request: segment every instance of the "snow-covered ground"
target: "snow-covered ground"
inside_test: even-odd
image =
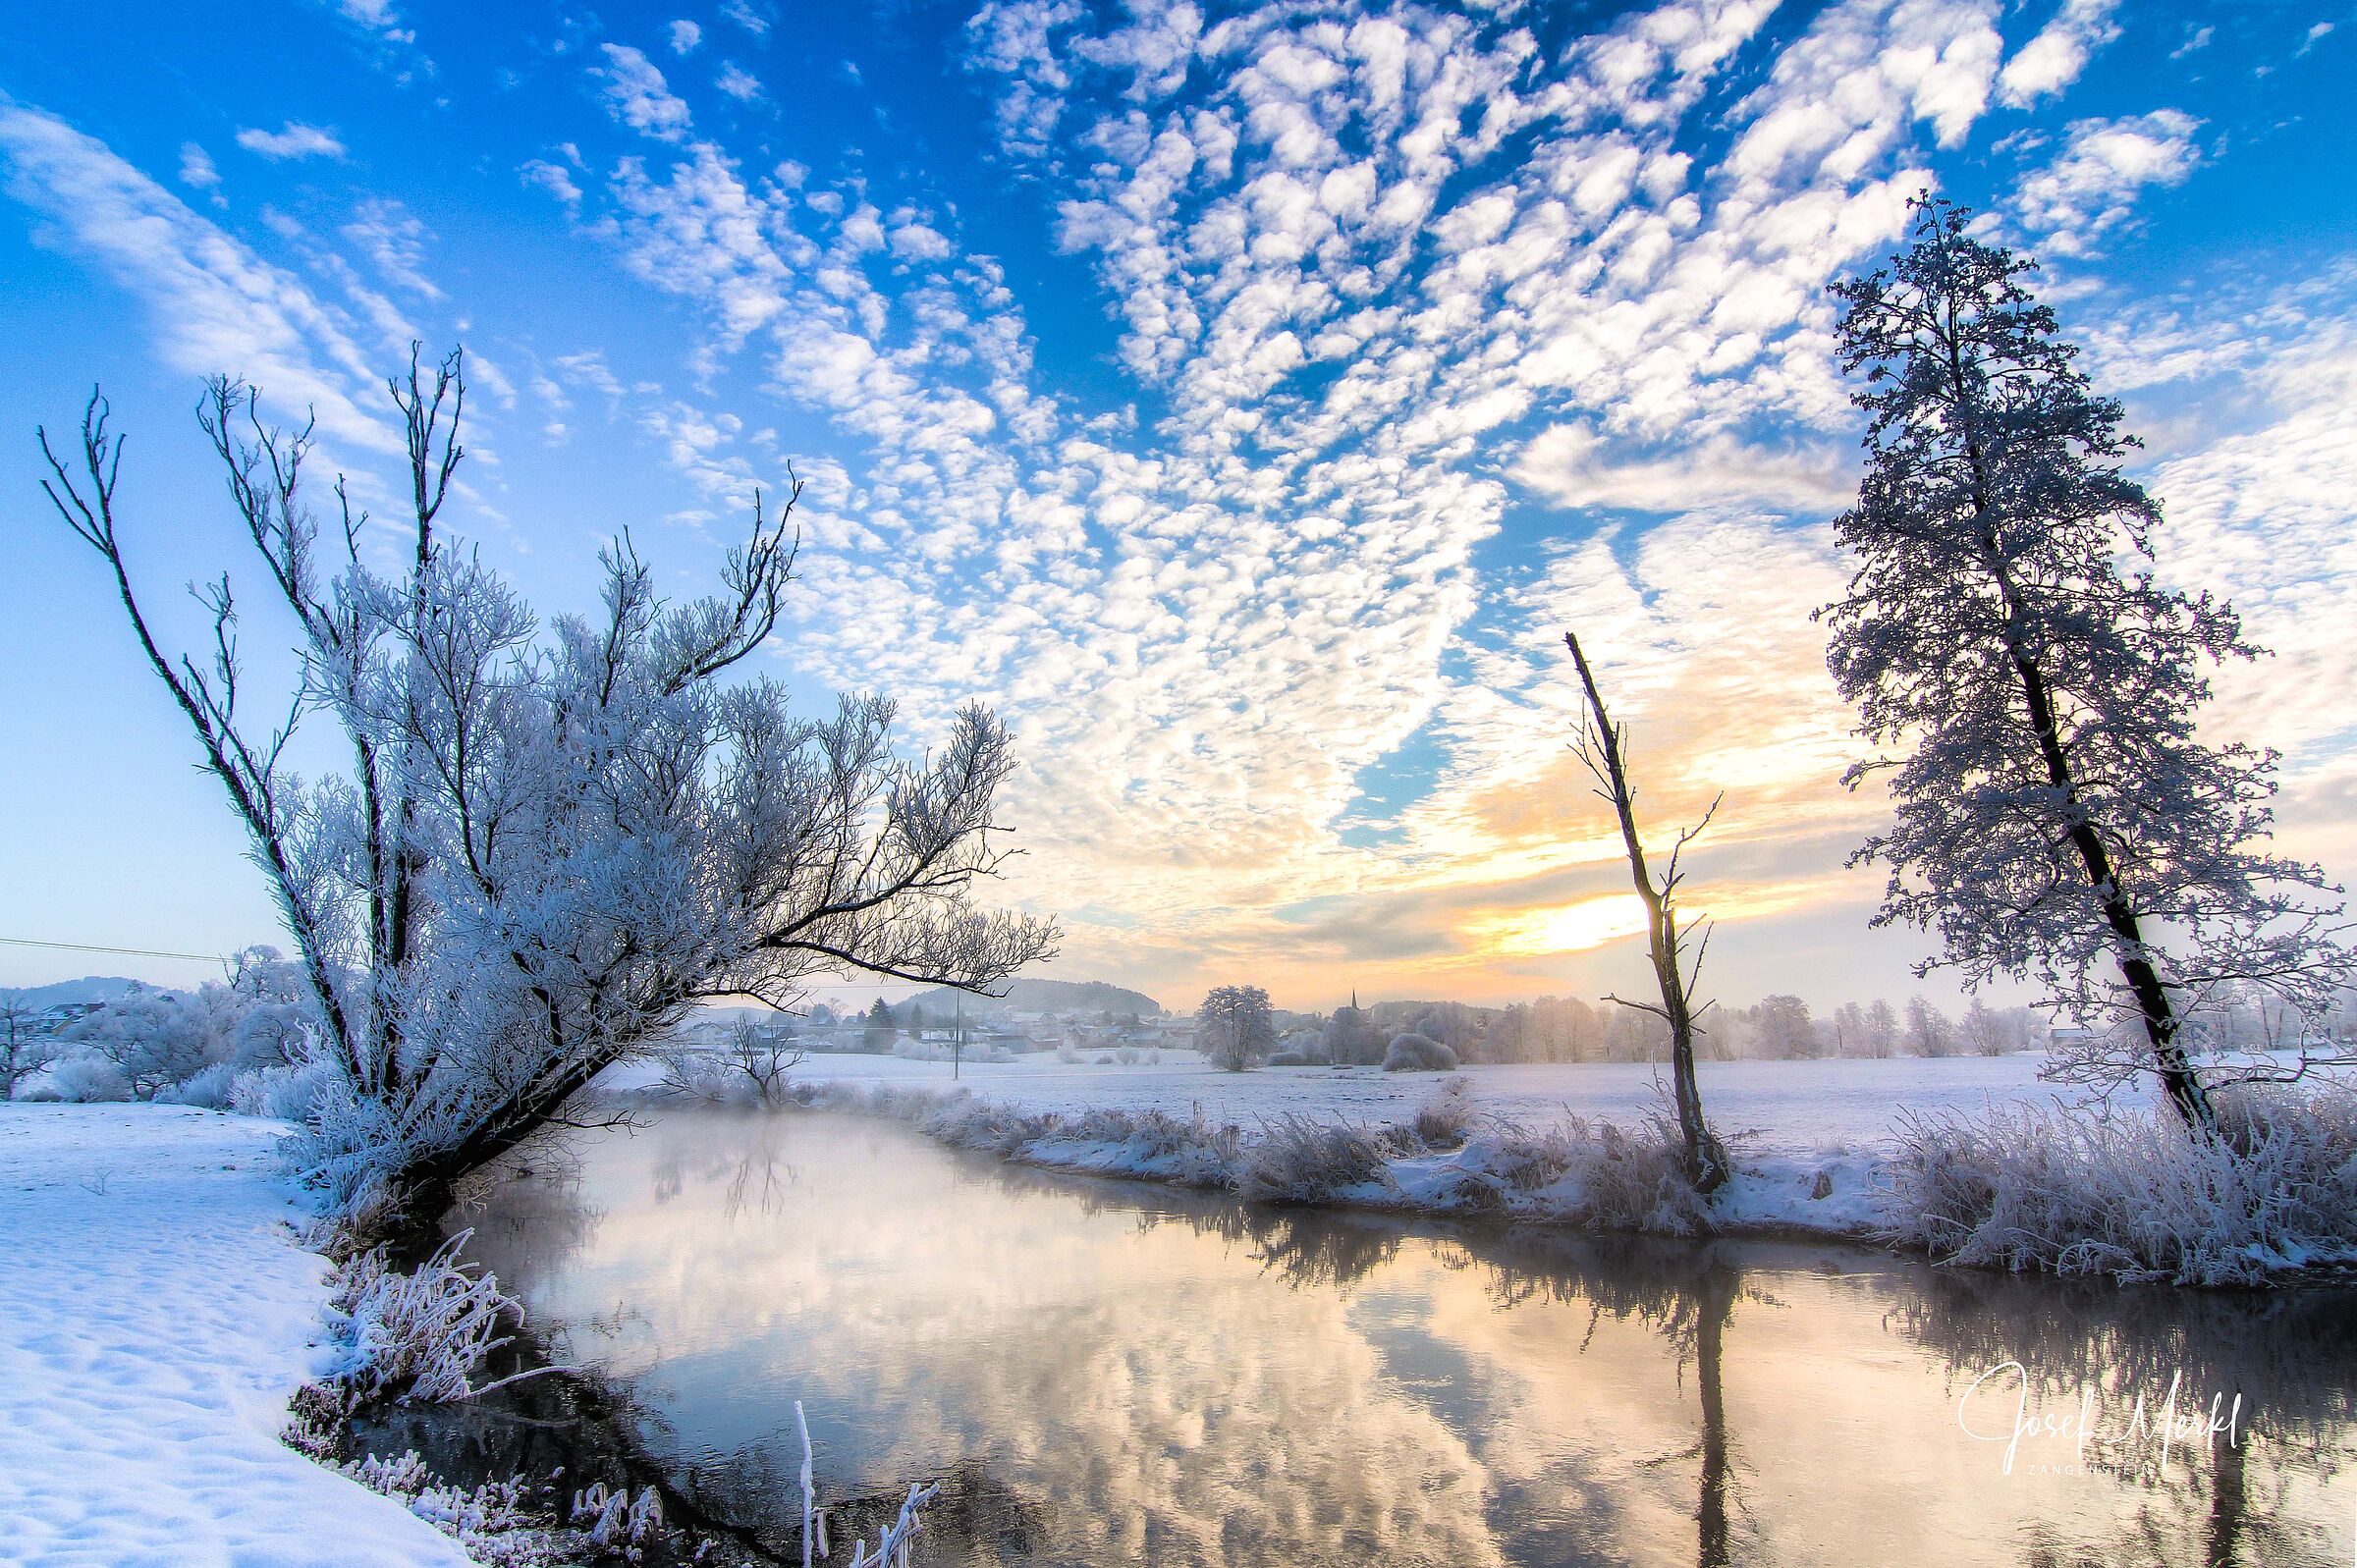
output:
[[[793,1070],[796,1081],[962,1089],[1025,1110],[1155,1109],[1185,1117],[1197,1106],[1208,1119],[1245,1126],[1292,1112],[1375,1123],[1400,1120],[1433,1092],[1442,1073],[1386,1073],[1377,1068],[1263,1068],[1236,1074],[1206,1067],[1192,1052],[1165,1051],[1161,1064],[1063,1064],[1045,1053],[999,1064],[967,1062],[954,1085],[949,1064],[867,1054],[811,1054]],[[1723,1134],[1749,1135],[1739,1147],[1755,1153],[1808,1158],[1838,1146],[1880,1144],[1903,1110],[1979,1109],[1988,1104],[2046,1099],[2069,1093],[2039,1083],[2040,1054],[1859,1060],[1704,1062],[1697,1069],[1708,1112]],[[1669,1069],[1648,1064],[1555,1063],[1461,1067],[1480,1109],[1533,1126],[1561,1120],[1566,1110],[1593,1119],[1633,1122],[1657,1104],[1654,1082]]]
[[[0,1105],[0,1562],[75,1568],[440,1568],[468,1562],[454,1542],[398,1503],[318,1465],[277,1440],[293,1391],[325,1369],[326,1262],[297,1245],[301,1210],[274,1180],[271,1148],[283,1125],[180,1107]]]

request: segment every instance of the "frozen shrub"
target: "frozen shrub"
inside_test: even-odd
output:
[[[478,1392],[469,1379],[486,1355],[511,1341],[499,1329],[519,1317],[518,1305],[499,1291],[496,1278],[456,1262],[470,1230],[450,1238],[411,1274],[395,1271],[381,1248],[356,1255],[339,1266],[332,1279],[332,1305],[341,1318],[338,1333],[345,1354],[335,1379],[349,1410],[391,1397],[403,1403],[436,1403],[466,1399]]]
[[[365,1487],[404,1502],[411,1512],[461,1543],[469,1560],[493,1568],[571,1568],[584,1559],[584,1548],[606,1545],[580,1534],[549,1528],[552,1523],[521,1480],[512,1479],[465,1488],[439,1484],[418,1454],[412,1449],[394,1460],[369,1456],[335,1467]],[[634,1545],[619,1547],[626,1561],[636,1560]]]
[[[2168,1112],[2138,1109],[2105,1113],[2054,1104],[1994,1107],[1983,1112],[1905,1116],[1898,1125],[1891,1238],[1945,1262],[1969,1266],[2213,1286],[2259,1284],[2279,1271],[2311,1264],[2357,1262],[2357,1101],[2338,1087],[2306,1092],[2278,1087],[2219,1096],[2223,1144],[2203,1143]]]
[[[185,1105],[214,1109],[228,1109],[240,1068],[234,1062],[220,1061],[202,1068],[181,1083],[161,1089],[154,1097],[158,1102]]]
[[[1052,1112],[1027,1112],[1003,1105],[968,1099],[950,1103],[924,1116],[921,1125],[927,1134],[958,1147],[986,1150],[1003,1156],[1014,1156],[1028,1144],[1058,1132],[1062,1119]]]
[[[721,1105],[769,1108],[784,1105],[792,1098],[792,1073],[804,1057],[793,1038],[739,1018],[717,1047],[672,1044],[656,1054],[663,1066],[659,1094]]]
[[[1571,1115],[1562,1124],[1532,1130],[1507,1123],[1471,1136],[1459,1160],[1466,1177],[1457,1196],[1467,1207],[1525,1207],[1544,1217],[1600,1229],[1686,1235],[1711,1231],[1710,1208],[1688,1179],[1682,1160],[1683,1140],[1671,1113],[1657,1108],[1631,1128]]]
[[[1294,1051],[1280,1051],[1272,1054],[1267,1059],[1266,1065],[1274,1067],[1283,1066],[1301,1066],[1309,1064],[1308,1058],[1302,1053]]]
[[[1293,1113],[1262,1125],[1260,1135],[1241,1147],[1234,1177],[1235,1191],[1248,1200],[1313,1204],[1331,1201],[1345,1190],[1387,1180],[1387,1151],[1380,1135],[1346,1121],[1319,1122]]]
[[[1443,1071],[1455,1069],[1459,1064],[1455,1052],[1443,1043],[1420,1034],[1404,1033],[1394,1037],[1381,1064],[1386,1071]]]
[[[1428,1148],[1453,1148],[1463,1144],[1478,1115],[1471,1100],[1469,1080],[1460,1074],[1447,1079],[1416,1108],[1408,1127],[1417,1142]]]
[[[227,1108],[240,1114],[300,1122],[307,1119],[325,1081],[324,1071],[315,1065],[280,1066],[251,1068],[237,1076],[230,1086]]]
[[[639,1547],[663,1534],[663,1516],[659,1492],[652,1487],[646,1487],[634,1498],[627,1487],[610,1490],[601,1481],[575,1494],[572,1512],[573,1524],[583,1529],[591,1543],[614,1551]]]
[[[46,1087],[61,1101],[79,1103],[122,1102],[134,1099],[133,1086],[121,1069],[112,1062],[96,1055],[80,1055],[63,1060],[51,1067]]]

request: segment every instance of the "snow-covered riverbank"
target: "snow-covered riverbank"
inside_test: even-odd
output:
[[[2123,1091],[2101,1119],[2070,1108],[2073,1096],[2039,1082],[2037,1056],[1708,1064],[1705,1101],[1734,1156],[1735,1176],[1703,1208],[1676,1172],[1675,1142],[1651,1066],[1612,1064],[1479,1066],[1445,1075],[1285,1067],[1237,1074],[1206,1069],[1189,1054],[1160,1062],[975,1062],[953,1080],[945,1064],[857,1055],[814,1055],[795,1068],[793,1096],[803,1104],[897,1115],[948,1143],[1035,1165],[1223,1190],[1253,1199],[1449,1216],[1486,1214],[1547,1223],[1673,1234],[1806,1234],[1965,1255],[2004,1266],[2205,1285],[2285,1280],[2357,1262],[2347,1217],[2348,1091],[2319,1079],[2314,1098],[2279,1101],[2247,1130],[2247,1159],[2208,1159],[2171,1147],[2176,1125],[2147,1095]],[[1988,1135],[2001,1124],[2019,1147]]]
[[[306,1216],[276,1179],[270,1149],[284,1125],[181,1107],[0,1105],[0,1516],[9,1522],[0,1559],[47,1568],[460,1568],[469,1559],[424,1520],[279,1442],[291,1394],[325,1370],[326,1261],[300,1248],[295,1229]]]

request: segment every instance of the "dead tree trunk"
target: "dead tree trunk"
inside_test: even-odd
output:
[[[1659,884],[1653,879],[1639,835],[1618,728],[1612,722],[1596,681],[1574,634],[1564,635],[1584,689],[1589,716],[1578,753],[1599,784],[1597,793],[1615,809],[1635,889],[1647,911],[1648,951],[1662,997],[1659,1006],[1609,996],[1606,1000],[1662,1017],[1671,1032],[1673,1103],[1682,1139],[1685,1172],[1697,1192],[1707,1197],[1727,1181],[1731,1169],[1724,1147],[1707,1125],[1696,1080],[1693,1044],[1696,1010],[1690,989],[1702,955],[1698,946],[1691,966],[1685,961],[1683,947],[1694,927],[1678,923],[1674,897],[1681,878],[1677,860],[1685,845],[1701,833],[1717,809],[1717,800],[1694,827],[1680,836]]]

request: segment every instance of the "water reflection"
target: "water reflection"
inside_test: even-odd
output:
[[[2065,1291],[2034,1282],[1945,1273],[1836,1248],[1659,1242],[1248,1208],[1197,1195],[1055,1176],[947,1152],[893,1124],[827,1116],[674,1112],[640,1134],[588,1145],[570,1179],[511,1182],[478,1220],[478,1250],[570,1343],[629,1379],[656,1441],[705,1494],[773,1520],[793,1478],[792,1400],[806,1400],[831,1488],[866,1495],[933,1475],[955,1480],[930,1560],[959,1563],[1344,1564],[2289,1563],[2349,1561],[2351,1389],[2357,1385],[2357,1325],[2345,1297]],[[2241,1396],[2235,1442],[2181,1432],[2168,1452],[2126,1436],[2140,1392],[2151,1418],[2175,1378],[2179,1416]],[[1993,1429],[2091,1407],[2101,1430],[2089,1447],[2050,1434],[1985,1442],[1957,1425],[1966,1393]]]

